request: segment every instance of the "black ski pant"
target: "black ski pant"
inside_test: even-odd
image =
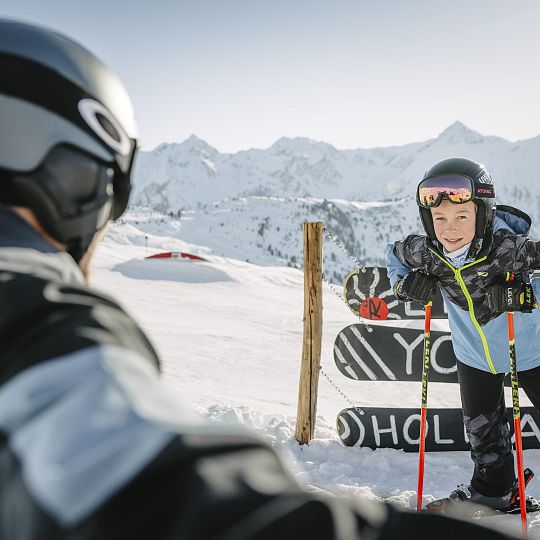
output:
[[[478,492],[487,496],[501,496],[509,491],[515,480],[515,475],[510,428],[504,397],[504,375],[491,373],[470,367],[458,361],[458,373],[465,429],[471,445],[471,456],[474,463],[474,471],[471,484]],[[536,409],[540,411],[540,367],[525,371],[520,371],[518,375],[519,385],[524,390]]]

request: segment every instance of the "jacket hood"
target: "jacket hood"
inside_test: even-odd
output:
[[[508,229],[513,233],[519,235],[527,236],[530,230],[532,221],[530,217],[524,212],[511,206],[501,205],[497,205],[494,218],[493,227],[493,232],[494,232],[500,229]]]

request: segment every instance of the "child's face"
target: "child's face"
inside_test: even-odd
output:
[[[452,252],[466,245],[472,241],[475,235],[476,225],[476,213],[477,209],[476,204],[472,201],[460,204],[454,204],[444,198],[439,206],[431,209],[430,208],[436,237],[442,244],[448,252]]]

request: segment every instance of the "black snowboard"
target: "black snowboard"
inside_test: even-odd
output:
[[[423,344],[424,334],[423,330],[370,324],[369,330],[365,325],[358,323],[346,327],[337,336],[334,345],[334,360],[340,372],[349,378],[359,380],[375,380],[420,381],[423,361]],[[429,380],[435,382],[457,382],[456,358],[453,351],[450,332],[430,331],[431,361]]]
[[[420,418],[420,408],[385,408],[358,407],[341,410],[337,418],[337,430],[344,445],[366,447],[374,449],[383,448],[401,449],[408,452],[418,452],[419,446]],[[469,445],[464,432],[462,411],[458,408],[427,409],[427,425],[426,452],[469,450]],[[522,407],[521,413],[523,449],[540,449],[540,417],[533,407]],[[509,422],[513,433],[512,409],[508,408]]]
[[[385,267],[367,267],[364,271],[358,269],[350,273],[344,281],[344,293],[347,304],[355,314],[367,319],[377,320],[396,319],[416,319],[424,317],[424,306],[418,302],[403,303],[398,301],[393,294]],[[444,305],[440,291],[438,290],[433,300],[432,313],[432,318],[448,318],[444,310]]]
[[[368,327],[358,322],[345,328],[336,337],[333,354],[336,365],[340,372],[349,378],[362,381],[421,381],[423,354],[424,333],[422,329],[415,329],[373,324]],[[457,375],[456,358],[453,350],[450,332],[430,331],[430,359],[429,382],[458,383]],[[509,377],[505,379],[505,386],[510,386]]]

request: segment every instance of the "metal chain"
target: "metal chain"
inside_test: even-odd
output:
[[[326,236],[338,246],[359,268],[364,273],[366,269],[359,260],[354,257],[339,241],[337,237],[328,232],[327,228],[323,228],[324,232]],[[350,307],[345,298],[340,292],[338,292],[334,286],[323,273],[323,280],[327,285],[340,299],[350,310]],[[358,318],[361,323],[365,326],[368,332],[372,332],[372,329],[358,313]]]
[[[345,298],[336,288],[329,280],[323,272],[322,274],[322,278],[324,282],[336,295],[343,303],[349,307]]]
[[[320,365],[319,369],[322,374],[327,380],[334,388],[337,392],[339,394],[349,403],[352,408],[356,408],[357,407],[354,403],[349,397],[333,380],[325,371]]]
[[[328,279],[323,272],[322,277],[324,282],[341,301],[346,305],[349,310],[350,308],[345,298]],[[358,314],[358,318],[361,324],[363,324],[369,332],[372,332],[372,329],[368,323]]]
[[[362,272],[366,272],[366,269],[359,260],[352,255],[339,241],[336,237],[329,233],[325,227],[324,232],[326,236],[336,244],[349,258],[353,262],[359,267]]]
[[[340,396],[344,398],[347,403],[353,408],[357,407],[353,401],[349,397],[334,381],[323,368],[322,366],[319,366],[319,370],[324,377],[336,391]],[[340,243],[336,237],[331,234],[324,228],[324,232],[327,238],[334,242],[349,258],[354,264],[360,268],[363,273],[367,269]],[[340,299],[347,307],[349,310],[350,308],[344,296],[343,296],[323,273],[322,276],[324,282]],[[371,327],[365,321],[365,320],[358,315],[359,320],[367,329],[370,333],[372,331]]]

